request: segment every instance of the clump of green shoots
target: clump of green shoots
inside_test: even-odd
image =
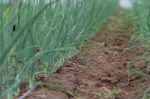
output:
[[[135,73],[147,80],[150,80],[150,54],[149,50],[150,46],[150,7],[149,3],[150,5],[150,0],[141,0],[141,2],[134,2],[133,10],[130,12],[132,12],[131,14],[133,17],[132,18],[135,24],[136,30],[136,31],[133,36],[132,40],[133,46],[131,47],[135,48],[139,48],[143,50],[143,55],[139,54],[141,55],[135,56],[135,58],[129,63],[131,64],[135,61],[141,61],[145,62],[145,67],[147,67],[143,70],[136,70],[136,68],[134,68],[130,67],[130,71]],[[141,99],[149,99],[150,97],[150,86],[146,86],[148,87],[144,94],[143,98]]]
[[[78,51],[83,43],[90,38],[93,37],[96,32],[102,25],[114,12],[117,6],[117,0],[63,0],[63,2],[60,0],[48,0],[50,1],[42,0],[14,0],[18,3],[7,2],[9,3],[4,3],[5,0],[0,0],[0,98],[11,99],[17,94],[19,90],[19,86],[20,82],[24,80],[28,82],[30,88],[33,86],[35,73],[52,73],[56,71],[66,59],[70,57]]]

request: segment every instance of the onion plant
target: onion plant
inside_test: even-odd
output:
[[[63,0],[63,2],[60,0],[14,0],[18,2],[13,4],[12,0],[6,3],[3,2],[6,0],[0,0],[0,98],[11,99],[18,94],[20,82],[25,81],[29,82],[29,87],[32,87],[34,83],[34,78],[35,74],[42,73],[46,73],[46,74],[55,72],[63,63],[67,59],[77,52],[82,44],[87,40],[94,36],[97,30],[99,30],[102,25],[114,12],[117,6],[117,0]]]
[[[133,48],[136,47],[141,48],[139,49],[143,49],[144,52],[142,56],[141,55],[141,54],[136,56],[132,61],[134,62],[135,61],[141,61],[141,59],[144,63],[145,61],[146,69],[147,70],[136,71],[138,70],[132,70],[136,73],[141,76],[145,79],[150,80],[150,74],[149,76],[150,70],[150,54],[149,50],[150,46],[150,7],[149,3],[150,5],[150,0],[138,0],[138,2],[136,1],[135,0],[134,5],[131,15],[133,16],[132,18],[135,24],[136,30],[136,31],[133,36],[132,42],[133,44]],[[143,98],[141,99],[149,99],[150,97],[150,86],[147,87],[149,87],[144,94]]]

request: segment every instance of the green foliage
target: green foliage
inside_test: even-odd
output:
[[[117,6],[117,0],[66,0],[63,3],[58,0],[48,3],[44,3],[44,0],[41,0],[39,4],[28,3],[24,3],[20,0],[19,5],[17,6],[17,10],[14,10],[14,7],[10,5],[12,3],[6,5],[2,3],[0,6],[0,93],[1,93],[0,97],[11,99],[16,92],[18,92],[19,87],[19,83],[25,79],[29,82],[29,87],[33,86],[34,77],[35,73],[39,72],[46,73],[51,73],[56,71],[65,60],[70,57],[79,50],[81,45],[87,40],[93,36],[96,32],[102,25],[114,12]],[[12,29],[15,23],[16,29],[14,32]],[[37,0],[31,0],[34,2]]]
[[[145,79],[150,80],[150,74],[149,76],[150,68],[150,54],[149,50],[150,44],[150,7],[149,3],[150,5],[150,0],[143,0],[140,2],[136,2],[134,3],[134,7],[130,14],[132,15],[132,20],[134,21],[136,29],[136,31],[133,36],[132,40],[133,46],[131,47],[136,48],[141,48],[139,49],[143,50],[143,54],[141,56],[141,54],[136,56],[133,59],[131,63],[134,63],[136,61],[141,61],[145,62],[145,66],[146,68],[145,70],[141,70],[131,69],[130,71],[135,73],[139,75],[140,76],[141,76]],[[141,99],[148,99],[148,98],[150,94],[150,88],[147,88],[146,93],[145,91],[143,98]]]

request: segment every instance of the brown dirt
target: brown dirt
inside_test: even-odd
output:
[[[124,22],[122,18],[116,19],[116,17],[112,17],[109,23],[102,30],[102,32],[98,33],[97,34],[93,39],[86,44],[86,46],[82,47],[80,52],[66,62],[62,68],[61,68],[54,74],[55,78],[54,82],[57,82],[62,85],[65,89],[69,90],[76,95],[78,95],[79,99],[140,99],[142,88],[149,82],[144,79],[140,77],[135,76],[130,82],[129,79],[131,73],[128,72],[128,66],[129,60],[139,51],[131,50],[127,50],[128,46],[129,46],[130,36],[130,32],[132,32],[132,25]],[[26,99],[78,99],[73,97],[68,97],[65,93],[48,89],[44,88],[39,88],[29,95]],[[140,65],[141,67],[142,62],[137,62],[136,65]],[[47,82],[49,82],[49,79],[53,79],[51,78],[47,78]]]

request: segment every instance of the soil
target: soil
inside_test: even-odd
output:
[[[80,52],[71,58],[66,62],[64,64],[54,75],[53,73],[53,77],[45,77],[44,83],[45,82],[49,83],[54,82],[56,82],[63,86],[66,90],[76,95],[76,98],[72,95],[68,95],[63,91],[53,90],[45,87],[41,87],[37,88],[34,92],[30,93],[26,98],[26,99],[141,99],[141,97],[145,87],[149,82],[143,78],[138,76],[136,76],[128,71],[128,65],[130,61],[130,60],[134,55],[138,53],[138,50],[128,50],[130,43],[130,37],[133,30],[132,29],[132,23],[131,25],[129,21],[128,23],[123,17],[113,16],[115,17],[111,17],[109,22],[101,29],[101,32],[97,33],[96,36],[89,41],[81,48]],[[143,66],[144,62],[136,62],[135,67],[142,66]],[[130,75],[132,75],[132,79],[130,79]]]

